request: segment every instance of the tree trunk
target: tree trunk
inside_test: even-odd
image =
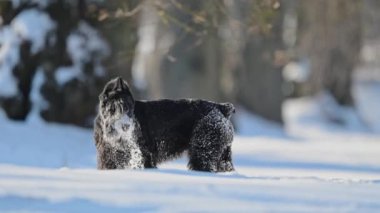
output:
[[[323,1],[301,1],[303,14],[301,14],[301,49],[309,56],[311,68],[311,74],[309,83],[311,86],[311,92],[315,93],[322,90],[326,90],[330,92],[340,105],[352,105],[353,101],[351,95],[352,73],[358,60],[361,46],[361,1],[351,0],[325,0]]]
[[[194,13],[201,11],[205,12],[207,17],[214,17],[216,20],[216,12],[209,7],[212,2],[196,1],[163,1],[162,4],[158,5],[151,1],[147,1],[142,16],[139,33],[139,42],[133,72],[138,82],[144,81],[141,77],[145,75],[146,83],[147,96],[151,98],[202,98],[215,100],[219,100],[219,69],[222,60],[219,51],[220,41],[216,33],[217,31],[211,27],[206,29],[192,22]]]
[[[236,84],[239,85],[238,100],[242,103],[249,109],[262,116],[273,121],[282,122],[282,106],[283,98],[282,85],[283,81],[282,76],[282,68],[285,63],[285,53],[282,38],[283,8],[279,1],[253,1],[244,8],[251,8],[245,15],[250,15],[252,10],[257,11],[252,18],[252,29],[246,31],[246,42],[242,54],[243,60],[243,64],[242,68],[239,72]],[[264,19],[267,15],[271,18]],[[276,8],[276,3],[279,6]]]

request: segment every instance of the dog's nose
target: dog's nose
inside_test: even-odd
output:
[[[129,129],[130,125],[131,124],[123,124],[122,126],[122,130],[125,131],[127,131]]]
[[[123,79],[120,77],[118,77],[117,80],[117,88],[123,89]]]

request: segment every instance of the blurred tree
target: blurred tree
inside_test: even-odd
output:
[[[135,51],[138,40],[138,34],[137,36],[139,14],[143,8],[140,0],[129,0],[95,1],[87,0],[86,13],[86,18],[104,37],[110,47],[110,56],[105,60],[104,64],[109,76],[112,77],[117,76],[121,76],[131,82],[132,82],[131,71],[133,60],[135,55]]]
[[[6,112],[7,116],[13,119],[20,120],[25,119],[31,109],[30,92],[32,84],[32,79],[36,71],[39,62],[41,58],[41,51],[32,51],[31,49],[33,45],[32,40],[28,38],[27,32],[20,32],[17,26],[22,27],[22,23],[20,24],[21,19],[8,28],[3,26],[11,25],[16,16],[20,14],[23,11],[29,10],[33,8],[41,9],[41,5],[34,3],[23,3],[15,6],[11,1],[0,1],[0,10],[2,21],[2,41],[1,46],[3,49],[0,63],[1,67],[0,71],[4,78],[4,72],[10,72],[9,78],[3,79],[3,81],[11,81],[7,87],[15,87],[15,91],[8,94],[5,94],[1,91],[0,100],[0,104]],[[17,79],[17,85],[10,85],[12,84],[16,84],[12,76]],[[5,90],[8,88],[2,87],[0,90]],[[24,31],[27,31],[27,27],[25,26]],[[17,30],[19,31],[17,36]]]
[[[243,64],[242,68],[238,74],[237,83],[239,92],[238,93],[238,100],[253,111],[266,118],[276,121],[282,122],[282,110],[281,110],[283,98],[282,85],[283,81],[281,72],[283,67],[287,62],[287,58],[282,39],[282,27],[284,15],[283,7],[280,1],[270,0],[264,0],[260,1],[250,1],[240,6],[241,10],[245,18],[244,24],[245,40],[242,51]]]
[[[47,108],[42,110],[41,115],[45,120],[66,123],[73,123],[78,125],[91,126],[97,103],[97,97],[103,84],[106,73],[101,63],[103,58],[108,54],[108,49],[102,38],[98,35],[96,31],[89,23],[86,16],[87,2],[83,0],[77,1],[69,1],[59,0],[49,4],[46,10],[56,23],[55,42],[48,46],[44,52],[43,68],[46,74],[46,82],[41,88],[43,96],[49,104]]]
[[[380,22],[380,12],[379,14],[380,8],[380,1],[376,0],[364,0],[363,3],[362,9],[363,13],[363,23],[364,27],[363,31],[364,36],[369,40],[378,39],[380,35],[380,27],[378,23]]]
[[[351,92],[352,78],[352,73],[358,61],[361,45],[361,13],[362,1],[350,0],[337,0],[329,1],[299,1],[301,5],[300,24],[300,43],[301,55],[305,54],[310,58],[311,74],[309,82],[311,91],[313,93],[323,90],[329,91],[338,102],[343,105],[349,105],[353,104]]]
[[[0,65],[0,75],[9,76],[4,70],[11,70],[11,75],[17,79],[16,93],[2,92],[0,86],[0,103],[9,117],[16,119],[25,119],[30,111],[35,108],[35,91],[40,94],[45,106],[40,105],[38,111],[45,120],[86,125],[91,125],[96,110],[97,96],[106,80],[117,75],[126,78],[139,93],[139,97],[160,98],[182,98],[187,97],[236,102],[267,118],[281,122],[281,108],[283,97],[283,81],[281,72],[283,67],[289,60],[287,49],[298,45],[299,55],[306,55],[310,60],[312,75],[310,79],[313,93],[325,89],[331,92],[340,104],[352,104],[350,92],[351,82],[351,74],[356,62],[361,44],[361,27],[360,20],[361,2],[353,0],[314,1],[246,0],[233,1],[227,0],[192,1],[180,0],[127,0],[104,1],[100,0],[66,0],[44,1],[25,0],[13,1],[0,1],[0,10],[3,24],[2,33],[11,32],[12,36],[7,37],[12,49],[5,45],[6,39],[2,39],[2,50],[16,49],[16,54],[9,52],[3,55],[18,56],[10,59],[2,58]],[[28,37],[15,23],[19,16],[32,8],[41,19],[51,24],[50,28],[40,32],[43,44],[41,49],[35,50],[35,40]],[[293,32],[283,28],[285,24],[296,11],[296,7],[300,12],[291,19],[298,18],[300,34],[299,39],[283,36]],[[291,5],[292,10],[285,10],[284,5]],[[295,7],[295,1],[301,6]]]
[[[101,37],[86,19],[86,1],[67,1],[63,0],[49,1],[9,1],[2,3],[6,9],[1,12],[5,25],[1,30],[11,33],[11,36],[5,36],[2,42],[3,56],[1,63],[3,75],[7,70],[11,72],[10,79],[16,78],[17,90],[13,93],[1,98],[1,104],[10,119],[25,119],[31,110],[34,110],[46,120],[87,126],[91,126],[97,102],[97,97],[101,87],[103,78],[106,74],[101,63],[103,59],[108,53],[108,48]],[[13,56],[12,64],[6,59]]]
[[[219,54],[218,47],[220,43],[217,36],[217,27],[220,21],[218,15],[217,5],[219,1],[182,1],[172,0],[170,1],[145,1],[144,9],[141,15],[141,19],[139,31],[139,39],[133,72],[135,77],[135,81],[141,88],[145,88],[148,95],[152,98],[176,98],[191,97],[215,99],[219,99],[218,71],[221,58],[216,56]]]
[[[284,62],[283,57],[281,34],[282,13],[279,1],[270,0],[250,1],[190,1],[172,0],[170,1],[146,1],[141,20],[139,35],[139,40],[133,72],[137,82],[141,85],[145,85],[148,95],[154,98],[181,98],[185,97],[204,98],[221,101],[222,100],[239,101],[248,108],[263,116],[281,122],[281,111],[282,95],[281,86],[282,80],[280,72]]]

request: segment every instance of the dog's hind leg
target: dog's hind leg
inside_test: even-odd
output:
[[[193,170],[214,172],[223,171],[230,171],[233,169],[231,161],[230,147],[233,139],[233,128],[231,123],[218,109],[214,109],[206,116],[199,121],[198,121],[193,130],[189,146],[189,162],[188,167]],[[230,167],[226,166],[228,163]]]
[[[234,171],[234,168],[232,162],[232,155],[231,146],[229,145],[224,149],[218,165],[218,172],[225,172]]]

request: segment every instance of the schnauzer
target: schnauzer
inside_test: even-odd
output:
[[[94,127],[98,169],[151,168],[156,168],[158,164],[180,156],[184,151],[188,151],[189,161],[188,165],[189,169],[201,171],[220,172],[233,171],[231,147],[234,131],[230,118],[235,109],[231,103],[217,103],[209,101],[188,99],[174,100],[139,101],[134,99],[126,81],[119,77],[108,82],[100,95],[99,112]]]

